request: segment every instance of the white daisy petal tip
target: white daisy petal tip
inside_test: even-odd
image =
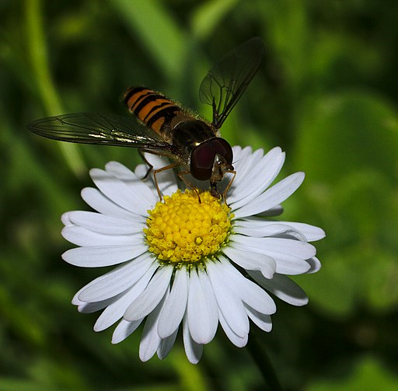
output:
[[[268,269],[263,268],[259,270],[261,271],[261,273],[264,277],[268,279],[272,279],[276,271],[276,269],[272,271],[271,271],[267,268]]]
[[[320,240],[326,237],[326,232],[322,229],[318,227],[314,227],[317,229],[317,235],[315,236],[316,238],[312,240],[315,241]]]
[[[93,168],[89,170],[89,174],[92,179],[93,179],[98,176],[102,176],[101,175],[104,171],[104,170],[96,168]]]
[[[310,267],[307,272],[307,274],[312,274],[318,272],[321,268],[321,263],[318,258],[314,257],[311,258],[306,261],[309,263]]]
[[[245,347],[248,341],[251,322],[267,333],[272,329],[271,316],[277,309],[271,294],[293,306],[307,305],[308,299],[303,290],[286,276],[317,272],[321,266],[314,246],[308,243],[322,238],[326,235],[322,229],[305,224],[275,221],[274,217],[283,211],[280,204],[294,193],[304,180],[304,172],[298,172],[270,186],[284,164],[285,154],[279,146],[267,152],[233,146],[237,173],[225,203],[205,191],[180,191],[174,173],[165,171],[157,175],[158,185],[164,196],[160,204],[153,178],[149,177],[145,182],[141,179],[149,170],[143,163],[133,171],[118,162],[109,162],[104,169],[91,169],[90,174],[96,186],[82,189],[82,197],[95,212],[67,212],[60,218],[65,226],[62,232],[64,238],[78,246],[62,254],[62,259],[72,265],[91,268],[117,266],[85,286],[74,296],[72,303],[83,313],[102,311],[94,326],[94,331],[98,332],[117,324],[112,337],[112,344],[122,342],[143,323],[143,330],[139,351],[141,361],[147,361],[156,354],[163,360],[171,350],[180,329],[187,358],[193,364],[199,363],[204,346],[215,338],[219,323],[231,342],[238,347]],[[149,154],[148,160],[156,168],[163,167],[163,159]],[[264,177],[253,173],[253,165],[259,167],[258,174],[265,173]],[[246,178],[250,174],[255,177],[255,184]]]
[[[72,223],[69,216],[70,216],[70,212],[67,212],[63,213],[61,217],[61,221],[64,225],[65,226],[71,226],[72,224]]]
[[[111,161],[105,164],[105,170],[109,172],[121,171],[126,170],[126,167],[120,163],[116,161]]]

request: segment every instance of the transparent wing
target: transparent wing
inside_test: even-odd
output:
[[[218,130],[240,98],[259,68],[264,51],[264,43],[260,38],[256,37],[245,42],[224,56],[211,68],[201,84],[199,93],[201,102],[212,106],[213,110],[213,124]]]
[[[91,144],[103,144],[115,146],[125,146],[161,150],[166,153],[171,150],[171,145],[163,140],[164,139],[152,130],[140,124],[133,118],[115,115],[104,115],[96,113],[76,113],[44,118],[34,121],[27,125],[28,129],[34,133],[47,138],[69,142]]]

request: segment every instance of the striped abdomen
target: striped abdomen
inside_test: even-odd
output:
[[[170,129],[170,124],[173,118],[177,115],[182,114],[182,110],[178,105],[159,93],[144,87],[134,87],[136,88],[131,88],[126,92],[124,100],[129,110],[142,122],[157,133],[167,137],[167,133]]]

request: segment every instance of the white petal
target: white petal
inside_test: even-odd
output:
[[[266,279],[259,273],[255,271],[249,271],[249,275],[260,285],[267,290],[282,300],[292,305],[298,306],[302,306],[308,304],[308,299],[304,291],[294,282],[287,277],[283,275],[277,274],[270,280]]]
[[[149,254],[146,253],[133,260],[97,278],[84,287],[80,292],[78,298],[83,302],[101,301],[117,295],[132,287],[136,282],[142,278],[149,269],[151,269],[153,274],[156,269],[156,263],[153,262]]]
[[[315,257],[312,258],[305,261],[309,262],[310,268],[306,273],[311,274],[316,272],[320,270],[321,266],[321,264],[319,260]]]
[[[230,264],[228,260],[224,259],[222,260],[223,267],[223,271],[228,285],[230,289],[235,289],[238,293],[241,300],[255,310],[265,314],[272,314],[276,312],[276,305],[270,296],[261,288],[250,280],[245,277]]]
[[[149,360],[156,352],[159,348],[161,343],[161,339],[157,332],[159,315],[164,299],[163,299],[150,314],[149,314],[145,323],[141,339],[139,350],[139,356],[141,361],[145,362]]]
[[[294,275],[307,273],[311,267],[309,262],[305,258],[316,250],[312,245],[295,240],[274,238],[253,238],[237,235],[233,237],[234,243],[230,242],[230,245],[234,248],[244,251],[248,249],[253,252],[258,252],[272,257],[276,263],[276,273]]]
[[[163,360],[168,355],[172,348],[175,342],[177,336],[178,330],[176,328],[175,332],[168,337],[164,339],[162,339],[159,347],[157,351],[157,356],[158,354],[159,359]]]
[[[149,169],[149,167],[145,164],[140,164],[138,165],[137,165],[134,171],[135,175],[142,179],[141,180],[146,182],[147,186],[148,184],[146,175]],[[152,190],[152,186],[148,186],[151,188]]]
[[[282,214],[284,210],[282,206],[278,204],[278,205],[257,214],[255,216],[267,218],[268,217],[273,217],[278,216]]]
[[[74,305],[79,306],[77,305],[86,304],[81,301],[81,299],[80,301],[78,297],[81,292],[85,287],[85,286],[79,290],[74,296],[72,299],[71,303]]]
[[[141,224],[136,221],[123,219],[98,213],[83,211],[74,211],[69,213],[69,218],[72,223],[85,228],[94,232],[111,235],[125,235],[142,232],[146,220],[143,216]]]
[[[112,343],[115,344],[119,343],[125,339],[130,335],[138,328],[141,323],[143,319],[133,322],[129,322],[125,320],[121,320],[121,321],[115,329],[112,336]]]
[[[113,161],[106,164],[105,169],[109,173],[120,180],[128,186],[131,190],[137,200],[141,204],[146,204],[153,205],[157,202],[157,198],[148,186],[134,173],[122,164]]]
[[[276,272],[280,274],[291,275],[297,275],[304,274],[309,272],[310,266],[306,260],[299,260],[287,255],[282,255],[276,259],[277,265]]]
[[[245,190],[242,185],[245,181],[246,176],[249,175],[252,170],[261,160],[263,156],[263,150],[259,149],[254,152],[249,154],[243,153],[238,156],[234,155],[233,165],[237,174],[228,193],[228,203],[232,200],[240,199],[240,193]],[[250,148],[247,149],[243,150],[251,152]]]
[[[241,151],[241,153],[237,154],[234,151],[234,159],[233,163],[234,167],[237,172],[237,174],[233,184],[231,188],[232,195],[235,191],[239,192],[241,183],[245,180],[245,177],[249,174],[251,170],[256,164],[260,162],[263,157],[263,150],[259,149],[251,153],[251,148],[248,147]]]
[[[235,218],[240,218],[257,214],[266,211],[287,199],[290,195],[294,193],[304,180],[304,173],[298,172],[282,180],[267,190],[249,203],[241,208],[233,211]]]
[[[272,323],[271,316],[257,311],[252,308],[249,306],[245,306],[248,315],[251,320],[262,330],[266,332],[270,332],[272,328]]]
[[[85,228],[77,226],[69,226],[63,228],[62,232],[62,236],[67,240],[72,243],[79,246],[96,246],[100,245],[107,246],[122,246],[138,244],[142,243],[142,234],[122,235],[116,235],[102,234],[95,232],[89,230]]]
[[[255,166],[252,166],[250,171],[244,178],[240,184],[241,191],[235,193],[230,197],[228,197],[228,202],[232,209],[237,209],[249,203],[271,185],[279,173],[283,165],[285,158],[285,153],[283,153],[279,147],[277,147],[268,152]]]
[[[142,216],[135,214],[115,203],[108,198],[96,188],[84,188],[81,193],[81,195],[84,201],[95,210],[102,214],[109,216],[113,216],[118,218],[127,220],[132,221],[142,221]]]
[[[239,168],[242,168],[245,164],[246,159],[251,155],[252,155],[252,148],[248,146],[243,148],[240,146],[234,146],[232,147],[233,153],[233,163],[234,167],[239,164]]]
[[[77,299],[76,294],[71,303],[78,306],[78,311],[82,313],[93,313],[101,310],[107,307],[113,303],[119,297],[112,297],[112,298],[101,301],[89,303],[82,302]]]
[[[115,301],[111,304],[107,306],[97,320],[94,326],[94,331],[101,331],[109,327],[122,318],[126,310],[135,299],[143,292],[154,273],[156,269],[157,265],[155,263],[129,290],[119,295]]]
[[[236,346],[239,348],[245,347],[248,341],[248,334],[244,334],[246,335],[244,337],[240,337],[235,334],[230,327],[228,323],[225,319],[221,312],[219,312],[219,318],[221,326],[229,340]]]
[[[149,153],[144,153],[144,156],[147,162],[152,166],[154,170],[162,168],[170,164],[169,160],[165,157],[162,156]],[[173,170],[169,170],[172,172],[173,172]]]
[[[237,146],[232,147],[233,151],[233,165],[236,171],[237,171],[237,175],[236,180],[232,186],[236,191],[240,186],[241,182],[250,171],[250,167],[254,165],[262,159],[263,155],[263,149],[256,150],[253,154],[251,147],[246,147],[243,149]]]
[[[190,334],[194,341],[200,344],[205,344],[209,342],[213,339],[217,329],[218,319],[218,309],[213,292],[206,273],[200,272],[192,271],[189,278],[189,289],[187,311],[187,317]]]
[[[109,266],[117,264],[133,259],[138,256],[147,251],[147,246],[142,240],[141,244],[130,246],[95,246],[74,248],[69,250],[62,254],[62,258],[67,262],[75,266],[88,267],[96,267]]]
[[[61,216],[61,220],[64,225],[67,226],[73,226],[72,221],[71,223],[70,216],[69,218],[71,212],[67,212],[65,213]]]
[[[263,174],[264,168],[262,162],[262,156],[260,160],[256,161],[258,159],[248,159],[244,168],[243,169],[238,167],[236,168],[237,174],[235,178],[233,188],[228,196],[228,204],[230,205],[240,201],[253,191],[254,193],[259,185],[260,187],[263,182],[259,180],[259,176]],[[264,152],[261,150],[256,151],[257,156]],[[253,155],[253,158],[257,157]],[[249,160],[255,160],[251,162]],[[235,183],[236,179],[237,183]]]
[[[295,238],[302,241],[307,241],[306,236],[302,232],[295,228],[289,225],[282,222],[259,221],[246,221],[242,220],[235,223],[234,228],[234,232],[237,234],[241,234],[246,236],[257,237],[274,237]]]
[[[118,179],[114,176],[105,171],[98,169],[91,169],[90,174],[93,181],[101,192],[115,203],[135,214],[146,216],[147,212],[151,205],[152,199],[145,201],[134,192],[131,187],[127,186],[124,182]]]
[[[276,263],[274,259],[269,256],[264,254],[251,252],[247,250],[244,251],[239,249],[234,248],[232,242],[230,242],[230,245],[224,248],[223,253],[229,257],[233,262],[247,270],[260,270],[264,276],[271,279],[276,270]]]
[[[170,279],[173,271],[173,267],[166,266],[159,268],[146,288],[142,293],[127,309],[124,315],[124,318],[129,321],[137,320],[148,315],[158,304],[162,299],[170,283]]]
[[[163,196],[164,195],[170,195],[176,192],[178,188],[177,183],[176,177],[173,170],[169,169],[158,173],[156,176],[159,188]],[[145,157],[148,162],[153,166],[153,170],[159,169],[165,167],[170,164],[169,160],[167,158],[152,154],[145,153]],[[154,193],[158,197],[157,191],[154,184],[153,173],[150,173],[148,180],[148,184],[151,188]],[[143,176],[145,176],[149,167],[145,165],[145,168],[143,172]]]
[[[80,313],[88,314],[93,313],[94,313],[103,309],[110,305],[114,299],[113,298],[102,302],[88,303],[84,303],[80,305],[79,304],[77,308]]]
[[[197,364],[199,361],[202,355],[203,351],[203,345],[201,344],[196,343],[192,338],[190,334],[189,329],[188,322],[185,315],[183,323],[183,339],[185,351],[188,359],[192,364]]]
[[[159,336],[163,339],[168,337],[174,333],[178,328],[183,318],[185,312],[188,295],[188,272],[184,266],[176,271],[171,291],[164,304],[161,311],[159,320],[158,331]]]
[[[174,176],[174,172],[171,168],[170,170],[166,170],[161,172],[156,175],[156,178],[159,179],[159,177],[167,176],[171,177],[172,175],[173,179],[166,179],[162,178],[158,181],[158,185],[160,192],[162,196],[170,196],[175,193],[178,189]],[[151,190],[156,197],[157,201],[159,201],[159,196],[155,185],[154,178],[153,174],[150,173],[147,178],[143,179],[145,183]],[[141,165],[136,168],[136,173],[139,177],[144,178],[149,168],[145,165]]]
[[[286,224],[301,232],[306,238],[309,242],[320,240],[326,236],[325,231],[318,227],[303,223],[289,222],[283,222],[283,224]]]
[[[230,238],[238,245],[240,245],[239,248],[244,247],[253,251],[261,251],[274,258],[274,254],[281,254],[292,255],[299,259],[308,259],[312,257],[316,254],[316,250],[314,246],[306,242],[290,239],[264,237],[266,238],[256,238],[239,235],[235,235]]]
[[[208,262],[206,265],[218,306],[228,324],[235,334],[242,338],[249,332],[249,322],[242,302],[236,290],[231,290],[229,287],[224,274],[224,265],[218,262]]]
[[[94,325],[94,331],[99,332],[104,330],[108,328],[118,321],[121,320],[125,311],[128,307],[136,298],[145,287],[141,281],[132,289],[125,293],[118,295],[114,302],[107,305],[104,310],[98,318]]]

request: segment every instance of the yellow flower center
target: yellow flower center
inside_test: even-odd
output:
[[[164,197],[164,202],[158,202],[153,210],[148,211],[149,217],[146,222],[147,226],[144,231],[149,249],[161,261],[174,263],[185,262],[198,262],[217,253],[226,242],[231,228],[231,220],[233,216],[230,212],[230,208],[208,192],[198,193],[187,189],[184,193],[179,190],[171,196]]]

